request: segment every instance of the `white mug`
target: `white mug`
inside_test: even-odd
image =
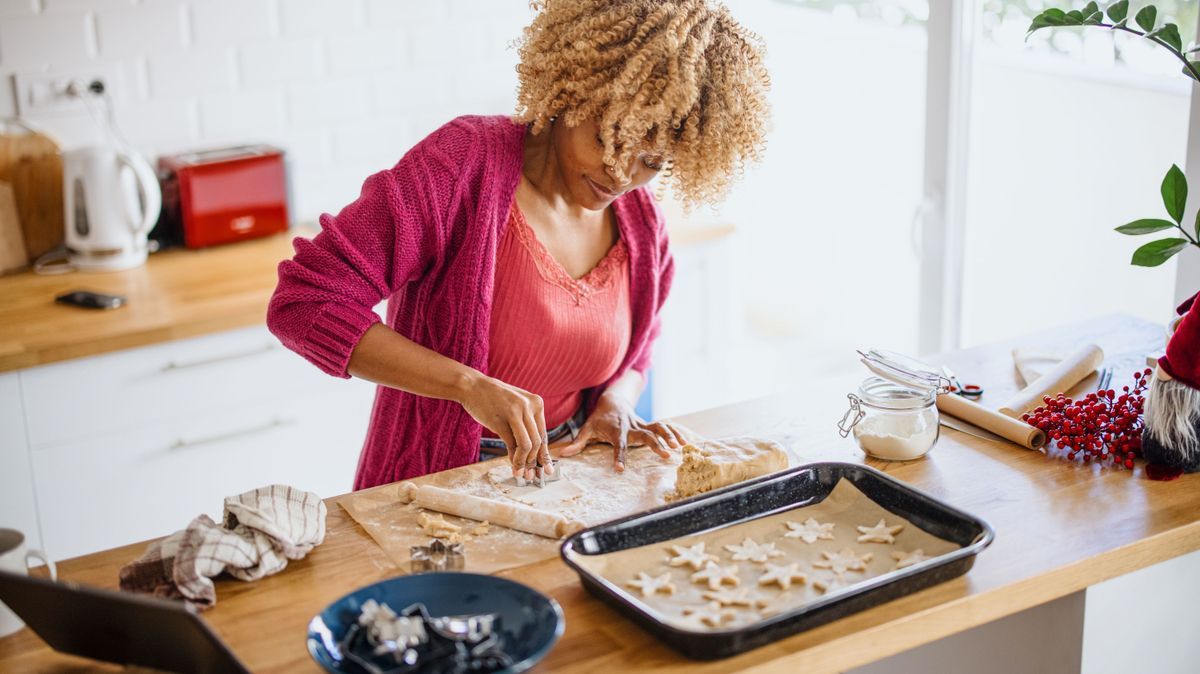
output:
[[[56,568],[53,562],[40,550],[26,548],[24,535],[19,531],[12,529],[0,528],[0,570],[21,574],[27,574],[29,561],[32,558],[39,559],[48,566],[52,580],[57,578]],[[23,621],[0,602],[0,637],[4,637],[19,631],[24,625]]]

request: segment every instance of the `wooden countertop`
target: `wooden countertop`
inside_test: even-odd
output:
[[[276,269],[278,262],[293,255],[291,241],[296,235],[312,236],[313,230],[299,229],[271,237],[201,250],[174,249],[151,255],[145,266],[121,272],[79,272],[43,276],[28,272],[0,278],[0,373],[70,359],[264,323],[267,304],[277,282]],[[126,296],[126,306],[110,311],[90,310],[54,303],[56,295],[79,289]]]
[[[784,671],[836,672],[867,663],[1070,594],[1102,581],[1200,548],[1200,473],[1170,483],[1147,480],[1140,466],[1132,472],[1080,464],[946,430],[928,457],[909,463],[865,462],[987,521],[995,528],[996,538],[967,575],[732,658],[711,662],[687,661],[585,592],[574,575],[557,557],[502,573],[545,592],[562,604],[566,619],[565,636],[535,671],[593,672],[615,667],[687,672]],[[303,648],[307,621],[335,599],[359,586],[402,573],[337,503],[340,497],[330,499],[326,543],[281,573],[255,583],[218,581],[218,604],[204,616],[255,672],[320,671]],[[845,397],[865,374],[852,368],[843,376],[808,383],[803,390],[681,417],[680,422],[708,435],[751,433],[788,434],[806,458],[865,461],[857,449],[836,434],[835,423],[845,409]],[[1085,340],[1104,346],[1118,386],[1143,364],[1144,353],[1161,347],[1162,326],[1115,315],[1021,339],[1020,345],[1069,350]],[[1015,341],[948,354],[936,359],[989,389],[984,403],[996,407],[1018,386],[1009,351]],[[56,672],[94,670],[94,663],[53,653],[28,629],[0,641],[0,670]],[[141,554],[142,543],[62,562],[58,568],[63,579],[115,588],[119,566]]]

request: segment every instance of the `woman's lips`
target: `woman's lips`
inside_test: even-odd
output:
[[[588,177],[584,176],[589,185],[600,200],[608,200],[615,199],[619,194],[611,191],[610,191],[602,187],[597,183]]]

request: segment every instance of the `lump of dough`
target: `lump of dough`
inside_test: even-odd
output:
[[[701,441],[686,445],[682,450],[683,459],[677,473],[675,490],[666,496],[668,501],[680,500],[788,468],[788,457],[786,451],[777,443],[767,440],[752,438],[728,438],[730,439]]]

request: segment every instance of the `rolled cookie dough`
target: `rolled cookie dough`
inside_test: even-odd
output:
[[[714,490],[750,479],[786,469],[788,465],[788,454],[778,443],[761,439],[743,437],[718,440],[708,440],[686,445],[682,451],[683,459],[677,473],[675,490],[665,496],[668,501],[679,500]]]
[[[582,523],[559,515],[534,509],[514,503],[506,503],[429,485],[418,486],[410,481],[400,484],[400,494],[403,499],[414,502],[426,509],[499,525],[549,538],[562,538],[585,527]]]

